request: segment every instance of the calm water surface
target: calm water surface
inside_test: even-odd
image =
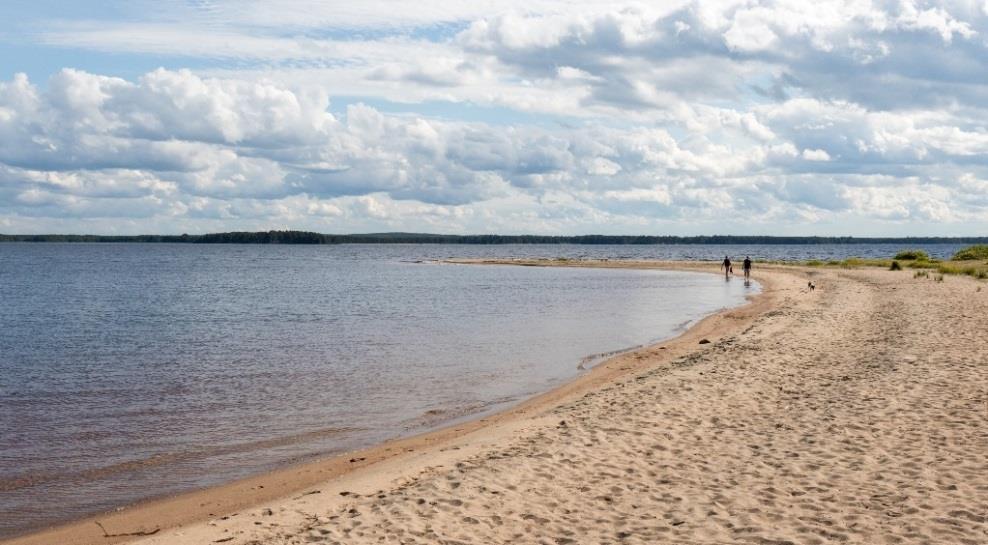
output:
[[[364,246],[262,246],[135,244],[12,244],[0,244],[0,535],[7,535],[148,498],[203,487],[312,457],[344,451],[501,408],[573,378],[586,357],[665,339],[706,314],[740,303],[756,289],[715,275],[679,272],[445,265],[427,260],[455,256],[590,256],[619,258],[633,247],[372,245]]]
[[[261,246],[136,244],[0,244],[0,537],[148,498],[200,488],[316,456],[340,452],[502,408],[574,377],[586,357],[660,340],[678,333],[690,322],[719,309],[740,304],[755,289],[711,275],[677,272],[440,265],[427,261],[452,257],[554,257],[628,259],[743,259],[840,259],[852,256],[886,258],[902,248],[895,245],[635,246],[521,245],[488,246],[433,245]],[[949,257],[961,245],[941,244],[922,247],[935,257]]]

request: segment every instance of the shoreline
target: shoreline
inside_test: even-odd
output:
[[[347,486],[353,489],[381,484],[383,479],[398,478],[423,467],[446,452],[457,451],[461,454],[504,434],[576,396],[604,387],[627,375],[658,366],[697,349],[699,339],[723,337],[767,310],[777,294],[771,286],[779,281],[773,275],[757,273],[752,277],[762,285],[762,292],[748,298],[749,302],[707,316],[672,338],[607,357],[589,370],[554,388],[491,415],[472,417],[465,421],[452,423],[435,430],[389,441],[354,451],[289,466],[229,483],[168,497],[140,502],[113,512],[94,515],[53,527],[0,540],[1,545],[15,545],[117,543],[136,540],[146,535],[157,538],[185,529],[204,525],[265,504],[278,503],[320,495],[308,489]],[[486,264],[615,268],[647,268],[716,273],[716,263],[704,262],[558,261],[556,260],[446,260],[451,264]],[[343,501],[348,496],[339,496],[336,501]],[[784,274],[799,274],[795,269]]]

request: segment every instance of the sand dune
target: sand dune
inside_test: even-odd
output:
[[[988,284],[951,276],[941,283],[904,271],[778,269],[757,271],[768,292],[760,304],[708,320],[676,341],[618,357],[596,378],[467,433],[221,519],[165,530],[141,540],[140,544],[463,543],[747,543],[768,544],[869,543],[988,543]],[[804,288],[809,274],[818,287],[813,293]]]

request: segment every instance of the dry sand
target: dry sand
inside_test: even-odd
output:
[[[676,340],[615,358],[574,382],[495,417],[364,451],[353,470],[341,458],[313,464],[99,518],[111,534],[182,524],[134,541],[143,545],[362,543],[639,543],[988,543],[988,284],[963,277],[948,277],[941,283],[903,271],[802,269],[775,267],[756,271],[766,290],[753,304],[708,318]],[[92,520],[14,541],[19,544],[108,543]],[[657,264],[607,262],[593,265],[653,267]],[[808,276],[818,289],[806,289]],[[217,517],[197,521],[209,511]]]

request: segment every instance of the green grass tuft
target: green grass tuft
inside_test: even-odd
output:
[[[971,265],[962,263],[958,264],[948,263],[942,263],[937,266],[937,271],[942,274],[965,275],[978,279],[988,279],[988,268],[983,265]]]

